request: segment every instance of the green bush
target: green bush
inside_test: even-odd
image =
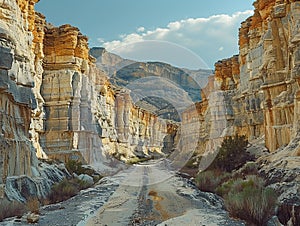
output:
[[[218,153],[216,157],[210,166],[210,169],[217,169],[228,172],[232,172],[232,171],[237,169],[244,165],[246,162],[252,160],[253,158],[246,150],[246,148],[248,144],[248,142],[245,136],[241,136],[237,135],[234,137],[225,138],[222,143],[220,148],[218,149]]]
[[[55,203],[63,201],[68,199],[75,195],[79,192],[78,186],[65,179],[60,182],[53,185],[52,188],[51,192],[48,197],[50,202],[51,203]]]
[[[235,182],[235,180],[242,180],[240,179],[230,179],[226,181],[216,188],[215,191],[217,194],[223,197],[229,193],[232,188],[232,187]]]
[[[215,171],[209,170],[207,171],[206,171],[198,173],[195,179],[196,184],[199,188],[200,190],[210,192],[215,192],[215,189],[230,177],[230,174],[219,171],[213,170]]]
[[[69,160],[66,164],[66,168],[68,171],[68,172],[72,174],[75,173],[78,175],[82,174],[83,172],[84,174],[84,168],[82,166],[82,162],[74,160]]]
[[[243,180],[241,179],[231,180],[223,184],[216,190],[224,196],[225,205],[231,216],[237,217],[250,223],[256,225],[265,225],[268,220],[274,213],[276,204],[277,196],[273,189],[264,187],[264,181],[260,178],[256,176],[250,176]]]
[[[68,180],[69,179],[64,179],[60,182],[53,185],[50,193],[48,196],[50,203],[55,203],[63,201],[68,199],[74,196],[79,193],[80,190],[90,187],[90,184],[89,184],[84,181],[77,178],[75,178]]]
[[[50,203],[55,203],[63,201],[68,199],[76,195],[80,191],[79,187],[81,186],[72,180],[63,179],[61,182],[57,183],[52,186],[52,189],[48,197]]]
[[[73,160],[69,160],[66,164],[66,169],[67,169],[69,173],[73,174],[74,173],[78,175],[83,174],[84,174],[88,175],[92,177],[94,181],[94,183],[96,183],[104,176],[102,176],[98,173],[92,168],[91,167],[87,167],[83,166],[82,162]]]

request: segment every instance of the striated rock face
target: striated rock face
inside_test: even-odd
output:
[[[44,101],[45,121],[43,129],[40,131],[41,135],[40,142],[43,149],[50,158],[64,159],[64,156],[68,156],[73,149],[78,149],[79,141],[79,134],[81,130],[81,120],[84,120],[80,114],[84,107],[81,105],[81,96],[82,86],[88,87],[88,84],[83,84],[88,79],[84,79],[89,72],[89,59],[87,43],[87,38],[81,35],[78,29],[69,25],[65,25],[58,28],[47,28],[45,33],[44,44],[44,69],[41,90],[41,94]],[[90,107],[88,101],[86,101],[86,108]],[[62,156],[56,157],[61,152]],[[82,98],[88,99],[88,95]],[[84,131],[82,136],[85,136]]]
[[[285,0],[257,0],[254,4],[255,9],[254,15],[242,23],[239,32],[239,55],[215,63],[215,75],[209,79],[209,83],[201,92],[203,101],[196,104],[198,109],[184,112],[189,122],[197,110],[201,121],[201,138],[197,150],[200,154],[216,150],[224,137],[236,134],[246,135],[250,142],[263,139],[266,147],[271,153],[267,156],[263,157],[258,161],[261,165],[261,174],[268,180],[268,185],[274,188],[280,195],[279,200],[281,204],[278,213],[279,220],[285,224],[298,225],[299,213],[299,152],[299,114],[300,110],[299,97],[299,70],[300,32],[299,28],[300,18],[300,2]],[[189,135],[193,138],[193,131]]]
[[[300,19],[300,1],[282,0],[257,0],[254,4],[255,8],[254,15],[243,22],[239,31],[239,55],[219,61],[215,65],[215,75],[208,78],[208,85],[201,89],[198,78],[204,73],[206,78],[211,71],[191,71],[177,68],[161,63],[143,63],[127,61],[100,48],[89,51],[87,38],[76,28],[69,25],[54,27],[46,24],[44,16],[34,11],[34,5],[38,0],[16,0],[8,1],[0,0],[0,121],[1,125],[0,142],[0,197],[5,196],[22,201],[34,193],[44,197],[53,182],[58,181],[65,176],[56,166],[52,167],[38,161],[37,157],[63,160],[76,159],[92,164],[114,162],[113,156],[124,161],[129,161],[137,157],[151,157],[174,148],[173,144],[179,143],[179,150],[192,149],[196,144],[196,153],[214,152],[224,138],[235,134],[246,135],[251,142],[259,138],[265,140],[265,144],[272,154],[261,160],[269,163],[261,169],[272,185],[283,191],[290,178],[290,169],[294,172],[291,177],[296,178],[293,197],[299,201],[298,170],[299,161],[300,95],[299,89],[300,45],[299,27]],[[158,115],[167,116],[175,111],[158,99],[149,99],[141,106],[152,105],[154,109],[152,113],[136,106],[128,90],[114,86],[109,79],[120,85],[127,85],[147,77],[159,77],[166,78],[176,83],[190,95],[190,99],[200,102],[184,111],[181,117],[183,126],[179,127],[176,123],[160,119]],[[292,199],[282,195],[280,201],[289,203]],[[162,105],[167,107],[161,112],[153,113]],[[272,177],[275,170],[279,175],[276,181]],[[137,91],[141,90],[141,84],[137,82]],[[157,92],[155,97],[165,95]],[[177,89],[173,89],[173,93],[178,94]],[[28,186],[29,190],[21,189]],[[98,59],[93,58],[90,53]]]
[[[147,157],[158,155],[164,155],[161,151],[164,144],[164,137],[170,133],[174,136],[177,125],[159,118],[155,115],[137,107],[133,103],[128,91],[117,89],[111,85],[106,74],[96,67],[94,58],[89,55],[88,40],[77,28],[67,25],[56,28],[46,24],[44,16],[34,11],[34,5],[37,1],[30,0],[0,1],[0,117],[1,121],[0,148],[0,198],[14,199],[23,202],[33,194],[44,198],[50,190],[53,183],[58,181],[65,177],[62,166],[51,166],[40,162],[37,158],[47,158],[67,161],[71,158],[80,160],[86,163],[93,164],[102,169],[116,160],[110,156],[126,161],[136,157]],[[119,167],[113,166],[115,171]]]
[[[253,94],[260,105],[258,109],[263,109],[263,120],[266,146],[270,151],[274,151],[278,148],[289,143],[295,136],[298,129],[298,117],[297,113],[298,109],[297,95],[299,88],[297,76],[297,62],[298,40],[297,35],[299,32],[297,25],[299,21],[299,3],[292,1],[277,1],[258,1],[254,2],[255,10],[254,16],[249,18],[242,26],[240,33],[241,88],[244,92],[252,88]],[[244,38],[248,32],[248,39]],[[259,93],[259,95],[254,94]]]
[[[127,90],[119,90],[112,86],[108,79],[107,75],[96,67],[94,58],[89,55],[88,40],[77,28],[67,25],[56,28],[46,24],[44,16],[34,11],[34,5],[38,0],[14,0],[12,1],[0,1],[0,117],[1,121],[0,146],[0,198],[6,198],[24,201],[32,195],[45,196],[50,189],[52,184],[60,180],[65,176],[58,166],[51,166],[40,162],[38,158],[47,158],[67,161],[71,158],[80,160],[90,164],[99,164],[102,170],[101,161],[109,164],[115,161],[111,156],[125,161],[137,157],[148,157],[159,154],[164,155],[161,151],[164,144],[164,137],[176,131],[177,125],[159,118],[155,115],[137,107],[133,103]],[[108,55],[103,58],[104,63],[115,63]]]
[[[89,51],[86,37],[82,36],[78,29],[67,25],[56,28],[46,28],[44,43],[44,71],[41,92],[44,102],[45,115],[44,128],[40,131],[40,142],[43,149],[50,158],[59,159],[66,161],[70,158],[78,158],[90,164],[96,163],[104,156],[112,155],[125,161],[139,155],[146,156],[153,152],[160,152],[163,146],[163,140],[167,133],[167,123],[156,116],[135,106],[132,102],[129,92],[125,90],[117,90],[112,87],[105,73],[96,68],[93,58],[89,56]]]
[[[215,75],[206,87],[202,91],[203,105],[207,105],[207,110],[204,114],[205,122],[206,134],[212,134],[211,128],[221,131],[219,133],[213,132],[217,136],[229,136],[234,133],[246,135],[250,141],[259,137],[265,137],[266,147],[272,152],[294,139],[299,129],[298,100],[299,93],[298,70],[298,55],[299,29],[297,25],[299,22],[299,2],[295,1],[277,1],[273,0],[265,1],[259,0],[254,3],[255,8],[254,15],[243,22],[239,31],[239,43],[240,51],[239,55],[225,60],[220,61],[215,64]]]
[[[0,60],[0,109],[1,125],[0,172],[0,184],[5,183],[8,177],[12,176],[27,175],[31,175],[32,156],[36,154],[30,142],[30,136],[29,132],[31,116],[31,109],[35,108],[36,103],[32,89],[34,85],[33,78],[34,70],[33,65],[34,56],[31,50],[32,36],[31,32],[34,21],[31,20],[32,16],[32,6],[35,1],[2,1],[0,11],[0,51],[1,55]]]
[[[44,124],[44,110],[43,106],[44,104],[44,100],[40,92],[42,83],[42,79],[44,68],[43,70],[44,50],[44,43],[43,45],[44,37],[44,32],[46,21],[45,23],[45,18],[42,14],[36,13],[35,16],[35,24],[33,32],[33,37],[34,35],[32,46],[32,50],[35,56],[34,61],[34,67],[35,71],[34,78],[34,83],[33,92],[35,96],[36,104],[36,108],[32,110],[32,121],[30,129],[31,137],[34,147],[36,151],[37,158],[47,158],[47,157],[40,145],[40,140],[39,132],[42,131]]]
[[[50,190],[52,184],[62,179],[64,175],[61,171],[54,167],[39,163],[37,156],[43,156],[38,144],[38,135],[36,134],[37,126],[33,126],[32,122],[39,117],[43,101],[39,93],[39,87],[41,83],[42,63],[42,42],[44,18],[43,16],[34,12],[34,4],[38,1],[28,0],[19,0],[17,1],[0,1],[0,74],[0,129],[0,199],[6,197],[10,199],[15,199],[19,201],[24,201],[34,194],[45,197]]]

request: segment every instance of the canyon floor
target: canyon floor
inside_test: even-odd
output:
[[[229,218],[227,213],[224,209],[222,202],[219,198],[212,194],[199,191],[195,185],[189,180],[159,164],[154,162],[143,165],[137,165],[129,168],[113,176],[103,178],[96,186],[83,191],[78,195],[62,203],[46,206],[41,209],[40,218],[39,222],[34,225],[43,226],[66,226],[75,225],[82,226],[86,225],[90,226],[97,225],[117,226],[130,225],[203,225],[244,225],[243,223]],[[25,217],[18,219],[9,219],[8,221],[0,223],[0,225],[27,225]]]

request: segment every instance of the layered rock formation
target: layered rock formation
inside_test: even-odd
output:
[[[254,4],[255,9],[254,15],[243,22],[239,31],[239,55],[215,63],[215,73],[206,87],[202,91],[202,102],[196,105],[201,123],[201,142],[196,151],[201,154],[215,151],[224,137],[236,134],[246,135],[250,142],[255,142],[260,139],[264,140],[264,144],[270,153],[267,157],[262,157],[259,161],[262,167],[261,172],[267,179],[269,185],[273,187],[281,194],[278,200],[282,203],[279,214],[280,220],[286,224],[289,220],[296,226],[299,214],[299,179],[297,175],[299,168],[299,66],[299,25],[300,5],[299,1],[279,0],[257,0]],[[194,115],[196,110],[184,112],[188,119]]]
[[[32,90],[34,85],[32,76],[34,71],[33,64],[33,55],[31,48],[32,36],[27,34],[33,30],[32,12],[31,7],[34,1],[24,1],[12,2],[2,1],[1,14],[1,69],[1,96],[0,94],[1,102],[1,164],[1,183],[5,182],[8,176],[25,174],[31,176],[31,155],[35,153],[30,143],[29,131],[31,115],[31,109],[35,108],[36,102]]]
[[[62,179],[65,175],[55,165],[51,166],[40,162],[37,158],[47,158],[67,161],[71,159],[76,159],[103,169],[103,165],[108,165],[116,160],[113,156],[123,161],[138,157],[148,157],[159,154],[164,155],[161,151],[164,145],[164,137],[176,131],[177,125],[159,118],[154,114],[135,106],[132,101],[128,90],[118,89],[110,84],[107,74],[96,67],[95,59],[89,55],[88,40],[78,29],[69,25],[64,25],[60,27],[53,27],[45,22],[45,17],[34,11],[34,5],[38,0],[18,0],[8,2],[2,0],[0,10],[0,70],[1,74],[0,83],[0,115],[1,119],[0,156],[0,196],[23,201],[32,195],[45,196],[50,189],[52,184]],[[114,164],[111,168],[118,168]]]
[[[41,65],[41,55],[39,55],[41,46],[38,37],[34,38],[33,33],[39,33],[37,24],[43,23],[43,17],[35,14],[33,7],[37,0],[19,0],[17,1],[1,1],[0,14],[0,78],[0,123],[1,127],[0,142],[0,198],[6,197],[22,201],[34,194],[38,194],[43,197],[49,191],[52,184],[62,178],[63,174],[59,170],[45,164],[39,164],[36,155],[36,151],[30,139],[35,138],[35,130],[31,125],[32,113],[37,116],[38,110],[32,112],[40,102],[38,91],[35,89],[36,81],[40,80],[41,72],[39,69]]]
[[[212,116],[206,121],[207,128],[215,128],[214,123],[220,125],[219,120],[226,122],[222,127],[224,131],[225,127],[228,132],[223,131],[225,137],[234,133],[247,135],[250,140],[265,136],[266,146],[270,151],[274,151],[280,147],[287,144],[296,136],[298,129],[298,94],[299,86],[297,74],[298,68],[298,35],[299,31],[297,25],[299,21],[299,3],[292,1],[277,1],[256,1],[254,4],[255,8],[254,15],[242,23],[239,33],[239,38],[240,54],[231,58],[220,61],[215,64],[215,74],[213,80],[209,82],[208,86],[202,90],[203,105],[207,105],[207,111],[203,114]],[[219,116],[213,116],[213,112],[218,112]]]
[[[128,91],[114,89],[109,82],[107,75],[96,68],[93,58],[89,56],[89,50],[87,44],[87,38],[81,35],[78,29],[67,25],[56,28],[46,28],[44,43],[44,69],[41,93],[44,100],[45,118],[44,128],[41,132],[40,142],[43,149],[49,157],[66,161],[70,158],[79,158],[83,161],[91,164],[100,160],[102,155],[113,155],[125,160],[142,153],[147,156],[149,152],[159,152],[163,146],[163,139],[167,132],[167,123],[153,114],[134,106]]]
[[[126,161],[139,157],[148,157],[161,152],[164,145],[170,149],[174,148],[173,143],[179,143],[179,150],[195,149],[199,153],[209,152],[217,149],[224,137],[236,134],[246,135],[251,142],[262,138],[271,154],[261,159],[262,167],[261,171],[268,179],[269,184],[279,191],[287,190],[292,180],[292,192],[280,195],[280,201],[289,208],[291,217],[299,202],[299,180],[297,176],[299,164],[299,116],[300,112],[299,75],[299,41],[300,5],[298,1],[259,0],[254,3],[255,9],[254,15],[242,23],[239,33],[240,54],[218,62],[215,66],[215,75],[208,78],[208,85],[201,90],[202,101],[187,109],[181,117],[183,125],[177,134],[178,125],[160,118],[155,114],[136,106],[131,97],[129,90],[117,88],[111,84],[107,75],[96,67],[96,60],[89,55],[88,40],[77,28],[67,25],[56,28],[46,24],[44,16],[33,11],[35,0],[18,0],[6,1],[0,0],[0,121],[1,125],[0,144],[0,197],[4,196],[22,201],[34,194],[45,196],[51,185],[64,177],[63,173],[55,167],[39,162],[37,157],[63,160],[76,159],[95,165],[101,161],[108,164],[116,160],[110,156]],[[195,98],[201,88],[188,76],[191,72],[160,63],[136,63],[128,66],[127,61],[109,54],[102,49],[96,49],[93,54],[101,56],[102,67],[107,64],[106,72],[111,74],[111,68],[122,69],[117,73],[112,75],[127,86],[133,77],[142,79],[148,75],[167,78],[177,82]],[[155,93],[161,97],[165,93]],[[172,93],[178,93],[176,89]]]
[[[243,30],[240,31],[240,36],[244,36],[247,30],[249,38],[248,42],[240,41],[240,46],[242,67],[241,81],[253,80],[257,82],[257,86],[256,90],[262,92],[263,98],[263,105],[266,145],[269,150],[273,151],[282,146],[289,143],[293,137],[294,106],[296,90],[298,85],[292,72],[295,68],[295,61],[293,53],[297,49],[294,45],[295,40],[295,36],[299,31],[294,24],[297,23],[297,17],[298,11],[297,7],[298,3],[289,2],[271,1],[266,2],[258,1],[253,4],[256,8],[254,16],[243,23]],[[246,59],[245,63],[243,59]]]

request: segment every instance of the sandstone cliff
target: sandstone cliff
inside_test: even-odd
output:
[[[53,167],[43,163],[38,162],[37,155],[43,155],[37,143],[36,127],[32,126],[33,120],[37,119],[39,114],[42,101],[38,88],[40,86],[41,74],[42,44],[40,40],[40,31],[39,27],[44,23],[44,18],[39,14],[35,14],[34,9],[35,0],[20,0],[16,1],[1,1],[0,14],[0,71],[1,75],[0,80],[0,123],[1,127],[0,142],[0,198],[6,197],[23,201],[32,195],[45,196],[54,182],[64,177],[63,173]]]
[[[289,219],[299,214],[298,208],[300,201],[299,192],[300,186],[297,174],[299,167],[299,77],[299,40],[300,6],[299,1],[279,0],[257,0],[254,4],[255,10],[253,15],[241,24],[239,32],[239,55],[215,63],[215,73],[207,85],[202,91],[202,102],[196,105],[201,123],[201,142],[196,151],[201,154],[215,151],[224,137],[236,134],[245,135],[253,145],[259,140],[264,140],[262,141],[271,154],[260,159],[261,169],[262,174],[268,178],[268,183],[276,189],[281,195],[279,200],[290,215]],[[191,118],[195,110],[185,112],[186,118]]]
[[[67,25],[56,28],[46,28],[44,43],[44,69],[41,93],[44,100],[45,119],[44,128],[40,133],[40,142],[43,149],[50,158],[66,161],[70,158],[79,158],[83,161],[90,164],[97,163],[104,156],[114,156],[125,161],[140,154],[145,156],[153,152],[159,152],[163,146],[163,139],[167,132],[167,123],[156,116],[135,106],[132,101],[128,91],[114,88],[110,83],[106,74],[98,69],[94,63],[94,58],[90,57],[86,37],[82,36],[78,29]]]
[[[45,196],[53,183],[62,179],[66,175],[60,170],[61,166],[50,166],[39,161],[37,158],[61,160],[65,162],[71,159],[76,159],[104,170],[115,170],[122,164],[115,160],[130,161],[138,156],[147,158],[158,155],[163,155],[164,137],[178,128],[174,123],[163,120],[154,114],[135,106],[131,99],[128,90],[118,89],[111,85],[105,72],[99,70],[96,66],[94,58],[89,55],[88,38],[81,34],[78,29],[69,25],[54,27],[46,23],[44,16],[34,11],[34,5],[38,0],[16,0],[8,2],[4,1],[0,2],[0,70],[1,74],[0,83],[0,108],[1,126],[0,149],[0,198],[5,197],[22,201],[33,195]]]
[[[215,64],[215,73],[205,88],[201,91],[203,100],[201,105],[205,105],[205,111],[201,114],[206,116],[210,115],[206,121],[207,127],[215,130],[216,127],[211,125],[217,120],[223,120],[223,136],[229,136],[236,133],[241,134],[245,134],[251,140],[261,137],[265,137],[266,147],[272,152],[281,147],[288,144],[292,140],[297,137],[299,124],[298,107],[299,109],[298,96],[299,86],[297,73],[298,71],[298,43],[299,3],[296,1],[277,1],[256,1],[254,4],[255,8],[254,15],[242,23],[239,33],[239,41],[240,51],[239,55],[220,61]],[[218,108],[219,110],[215,111],[214,108]],[[213,112],[218,114],[213,116]],[[212,130],[207,129],[207,133]],[[220,108],[224,108],[221,112]]]

